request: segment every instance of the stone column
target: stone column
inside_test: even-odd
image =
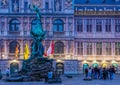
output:
[[[93,45],[93,58],[96,59],[96,42],[94,42]]]
[[[94,42],[92,42],[92,55],[95,55],[95,51],[93,50],[95,50],[94,46]]]
[[[20,36],[23,36],[23,21],[24,21],[23,17],[19,18],[21,19],[20,22],[21,23],[20,26]]]
[[[115,32],[115,19],[111,19],[111,31],[113,35]]]
[[[86,33],[86,19],[82,19],[83,21],[83,33]]]
[[[92,25],[93,31],[93,38],[96,38],[96,20],[94,19],[92,23],[93,27]],[[94,42],[94,44],[95,44],[95,43]]]
[[[7,43],[5,39],[4,41],[4,58],[2,59],[8,59],[8,55],[7,48]]]
[[[66,36],[71,36],[69,35],[70,33],[69,34],[70,30],[67,28],[69,27],[68,24],[69,24],[68,17],[66,17],[65,23],[64,30],[66,34]]]
[[[83,42],[83,55],[84,59],[86,59],[87,53],[87,42]]]
[[[102,55],[106,55],[106,43],[104,42],[102,42]]]
[[[24,51],[23,46],[23,40],[22,38],[20,45],[20,59],[24,59],[23,54],[23,49]]]
[[[78,42],[74,41],[74,55],[77,55],[77,43]]]
[[[30,17],[28,17],[28,24],[27,35],[30,35],[30,31],[31,27]]]
[[[21,6],[20,7],[19,5],[20,9],[23,9],[21,11],[23,14],[24,10],[24,0],[20,0],[21,2],[20,1]]]
[[[69,49],[68,44],[69,44],[67,40],[65,41],[66,45],[66,54],[68,54],[68,47]]]
[[[9,26],[7,25],[9,25],[7,21],[7,17],[5,17],[5,23],[4,27],[5,27],[4,31],[4,35],[7,35],[7,29]]]
[[[76,24],[72,27],[74,28],[73,31],[73,36],[76,37],[77,35],[77,19],[75,19],[74,23]]]
[[[106,20],[102,20],[102,33],[105,34],[106,30],[105,26]]]
[[[76,36],[74,35],[75,29],[74,22],[76,24],[74,20],[75,20],[73,16],[73,18],[72,21],[73,19],[72,26],[72,36]]]
[[[112,42],[111,47],[112,45],[112,50],[111,48],[112,52],[112,56],[114,60],[115,54],[115,42]]]
[[[53,26],[52,21],[53,23],[52,18],[53,17],[50,17],[50,35],[53,35]]]

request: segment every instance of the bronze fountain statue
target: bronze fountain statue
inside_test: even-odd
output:
[[[22,65],[22,69],[10,77],[5,80],[8,81],[38,81],[42,79],[40,78],[45,78],[47,76],[47,72],[50,70],[52,71],[53,69],[52,64],[52,60],[47,58],[44,58],[43,56],[44,52],[44,48],[42,44],[42,42],[45,38],[46,34],[42,27],[41,20],[41,14],[37,6],[33,5],[30,5],[29,7],[30,9],[35,11],[37,15],[37,23],[35,27],[36,28],[31,28],[30,35],[31,33],[31,36],[34,40],[32,46],[32,51],[29,59],[28,60],[24,60]]]
[[[34,40],[32,48],[32,52],[30,58],[38,57],[41,58],[39,57],[43,57],[44,52],[44,49],[42,43],[42,42],[45,38],[46,33],[44,32],[42,27],[41,20],[41,15],[39,10],[37,6],[33,5],[28,7],[33,10],[37,13],[37,24],[34,29],[33,27],[30,32],[31,36],[35,39]]]

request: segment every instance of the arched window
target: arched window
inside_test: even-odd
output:
[[[31,24],[31,28],[34,29],[36,27],[37,23],[38,22],[40,22],[36,19],[32,20]],[[40,24],[42,24],[41,21]]]
[[[20,46],[18,42],[16,41],[12,41],[11,43],[10,41],[9,48],[9,53],[15,53],[16,47],[18,44],[19,53],[20,51]]]
[[[9,23],[9,31],[16,31],[14,32],[19,31],[20,31],[20,24],[19,20],[15,19],[13,21],[12,19]]]
[[[64,28],[64,24],[62,20],[55,20],[53,23],[53,31],[56,32],[63,32]]]
[[[64,44],[61,42],[56,42],[54,48],[54,53],[59,54],[65,53],[64,52]]]

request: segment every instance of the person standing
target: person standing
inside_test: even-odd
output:
[[[92,71],[91,67],[89,67],[88,72],[88,78],[91,79],[92,79]]]
[[[9,77],[10,73],[10,71],[8,67],[6,70],[6,77]]]
[[[85,71],[85,79],[89,78],[88,77],[88,68],[86,68]]]
[[[2,75],[1,70],[0,68],[0,81],[2,79]]]
[[[107,72],[106,73],[106,68],[103,68],[103,79],[106,80],[106,76]]]
[[[52,79],[53,77],[53,72],[49,70],[48,75],[48,79]]]
[[[110,80],[113,80],[114,79],[115,71],[115,67],[113,65],[111,68],[111,76]]]

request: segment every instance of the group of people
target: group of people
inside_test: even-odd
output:
[[[108,79],[113,80],[114,78],[115,73],[116,71],[116,67],[112,66],[111,66],[108,68],[104,67],[100,67],[100,68],[96,66],[96,67],[91,68],[91,67],[86,68],[84,71],[85,75],[85,79],[104,79],[104,80]]]

